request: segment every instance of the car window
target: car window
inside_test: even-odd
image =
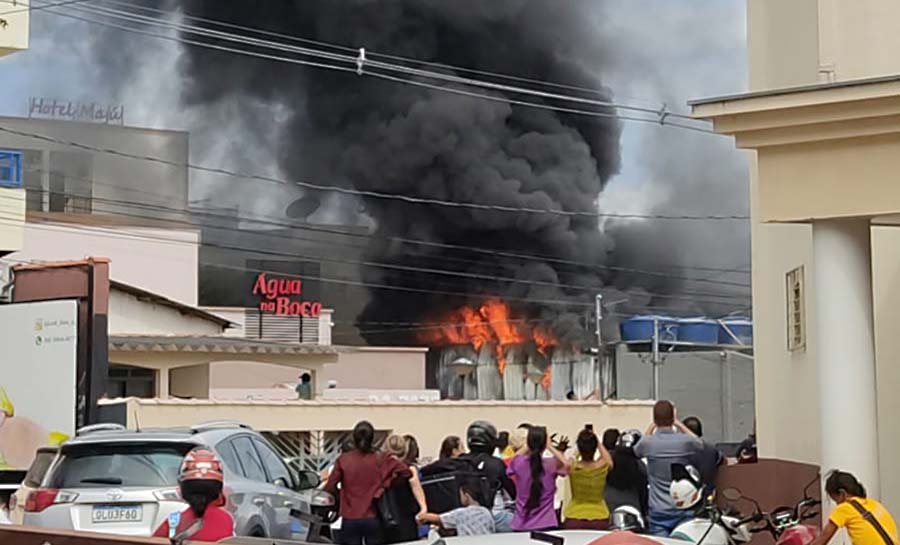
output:
[[[102,444],[81,446],[64,451],[50,478],[48,486],[52,488],[107,488],[111,486],[136,487],[165,487],[176,486],[183,458],[193,445],[167,444],[154,444],[149,443],[134,445]]]
[[[270,480],[273,482],[278,479],[282,479],[285,484],[289,487],[294,483],[290,473],[282,460],[273,450],[268,444],[263,441],[258,439],[253,440],[268,472]]]
[[[244,471],[236,452],[234,446],[230,440],[226,440],[219,443],[216,447],[216,451],[228,470],[237,475],[244,475]]]
[[[249,437],[244,436],[236,438],[232,441],[238,457],[242,464],[244,471],[244,475],[249,479],[260,482],[268,482],[261,460]]]
[[[48,470],[56,455],[56,452],[43,451],[38,452],[23,481],[23,485],[32,488],[36,488],[40,486]]]

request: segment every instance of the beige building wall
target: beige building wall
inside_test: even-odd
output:
[[[21,250],[24,242],[26,206],[25,190],[18,188],[0,188],[0,255]]]
[[[222,333],[222,327],[216,323],[193,316],[186,315],[171,307],[139,300],[136,296],[112,288],[110,292],[108,334],[113,335],[205,335],[215,336]]]
[[[897,32],[896,21],[900,19],[900,3],[887,0],[747,0],[748,50],[751,90],[775,89],[831,81],[841,81],[871,77],[900,74],[900,57],[896,53],[900,47],[900,32]]]
[[[500,430],[511,430],[525,422],[547,426],[552,432],[574,438],[585,424],[592,423],[598,432],[611,427],[622,429],[646,428],[651,418],[652,402],[612,402],[608,404],[593,402],[460,402],[413,403],[301,401],[274,403],[195,400],[127,400],[128,427],[135,427],[139,421],[141,427],[191,426],[199,422],[221,420],[238,420],[260,431],[308,431],[313,430],[336,431],[350,430],[358,420],[368,419],[377,429],[416,435],[424,457],[435,457],[442,441],[446,435],[464,436],[470,422],[481,419],[491,420]]]
[[[210,384],[210,364],[204,364],[187,367],[183,367],[169,370],[169,387],[171,396],[187,398],[198,398],[202,399],[208,397]]]
[[[30,222],[25,225],[23,250],[12,254],[9,258],[22,261],[54,261],[72,259],[82,259],[87,256],[103,256],[110,259],[110,274],[112,279],[141,288],[189,305],[195,305],[197,300],[199,232],[194,230],[169,230],[102,225],[83,225],[67,223]]]
[[[27,2],[12,0],[0,0],[0,14],[7,13],[6,15],[0,15],[0,35],[0,57],[29,48],[29,34],[30,16]]]

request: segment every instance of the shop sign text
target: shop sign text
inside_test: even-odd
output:
[[[260,273],[255,280],[252,293],[263,298],[259,303],[259,311],[267,313],[272,313],[279,316],[291,316],[316,317],[320,315],[322,307],[320,302],[298,300],[302,293],[302,283],[300,279],[267,278],[266,273]]]

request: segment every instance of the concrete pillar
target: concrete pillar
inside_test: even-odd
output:
[[[854,473],[864,484],[872,497],[879,497],[879,478],[876,387],[872,287],[870,222],[866,219],[817,221],[813,223],[815,301],[816,305],[815,330],[820,396],[820,413],[821,465],[823,472],[838,469]]]
[[[170,369],[166,367],[157,370],[157,389],[157,397],[161,399],[168,399],[170,396],[170,382],[169,377]]]

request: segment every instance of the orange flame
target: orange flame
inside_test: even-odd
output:
[[[514,319],[508,305],[503,301],[492,299],[485,302],[476,310],[468,305],[455,310],[441,320],[441,325],[424,331],[420,336],[420,340],[427,344],[437,345],[448,344],[470,344],[477,351],[488,342],[494,347],[499,372],[503,373],[506,366],[505,348],[510,345],[533,341],[541,354],[547,357],[549,348],[557,345],[558,341],[550,332],[540,328],[530,328],[524,320]],[[545,375],[545,381],[549,380],[549,375]]]

